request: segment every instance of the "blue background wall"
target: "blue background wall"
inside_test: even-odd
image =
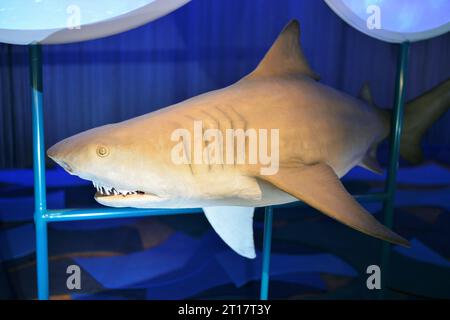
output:
[[[331,11],[322,0],[193,0],[190,4],[156,22],[116,36],[77,44],[44,47],[44,87],[46,134],[47,146],[73,134],[93,127],[134,117],[204,92],[231,84],[253,69],[286,23],[292,18],[299,19],[302,29],[302,41],[305,53],[312,66],[322,77],[323,82],[346,92],[356,95],[363,82],[369,81],[377,104],[387,107],[392,105],[396,62],[398,47],[375,40],[352,29]],[[0,44],[0,167],[31,167],[31,120],[28,71],[28,52],[26,47]],[[412,45],[407,96],[412,99],[450,76],[450,33],[437,38]],[[426,152],[429,158],[450,163],[450,114],[446,114],[425,137]]]

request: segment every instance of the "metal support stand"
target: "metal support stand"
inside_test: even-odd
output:
[[[47,228],[47,224],[44,218],[46,211],[46,193],[45,170],[44,126],[43,121],[43,100],[42,61],[42,50],[40,45],[30,45],[29,49],[30,59],[31,100],[32,104],[33,142],[34,187],[35,205],[35,211],[34,216],[36,231],[36,256],[37,272],[38,294],[38,299],[48,299],[49,292],[48,275],[48,259]]]
[[[383,204],[384,218],[384,223],[388,228],[393,228],[393,220],[395,199],[396,187],[396,181],[399,162],[400,142],[403,120],[403,115],[405,96],[405,83],[407,78],[408,62],[410,43],[406,42],[401,44],[398,60],[396,80],[395,97],[395,101],[392,113],[391,123],[390,150],[389,166],[385,190],[387,196]],[[381,298],[386,298],[387,286],[389,279],[389,266],[391,249],[391,245],[387,242],[383,242],[382,249],[382,253],[381,270],[382,274],[381,283],[382,283]]]
[[[42,50],[41,45],[29,45],[30,63],[30,71],[32,102],[33,142],[33,156],[35,189],[35,210],[34,219],[36,227],[36,254],[38,299],[42,300],[49,299],[48,256],[47,223],[58,221],[73,221],[133,217],[154,216],[199,213],[203,211],[197,208],[189,209],[176,209],[162,210],[119,208],[81,209],[69,209],[47,210],[46,203],[45,160],[43,112]],[[394,202],[402,121],[404,98],[404,87],[406,76],[409,43],[403,43],[401,47],[397,78],[395,103],[392,120],[392,127],[389,168],[385,192],[362,195],[356,195],[355,198],[360,201],[371,202],[384,201],[385,223],[388,227],[392,227]],[[260,300],[267,300],[269,287],[273,207],[266,207],[265,214]],[[385,243],[383,247],[382,261],[383,279],[387,278],[390,248],[389,244]],[[280,206],[274,208],[300,206],[302,202]]]
[[[267,300],[268,298],[269,283],[270,275],[270,267],[271,245],[272,231],[273,211],[273,207],[266,207],[265,210],[264,233],[263,239],[262,268],[261,282],[260,297],[261,300]]]

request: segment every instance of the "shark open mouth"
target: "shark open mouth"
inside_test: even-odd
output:
[[[115,187],[104,186],[94,181],[92,182],[97,191],[96,195],[94,196],[99,197],[121,196],[123,197],[140,195],[144,195],[148,193],[139,190],[133,191],[115,188]]]

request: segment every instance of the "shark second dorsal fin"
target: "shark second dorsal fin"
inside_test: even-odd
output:
[[[304,55],[299,41],[300,35],[300,27],[297,20],[292,20],[283,30],[277,39],[258,66],[247,78],[265,77],[276,76],[299,74],[305,75],[319,81],[320,78],[310,67]]]

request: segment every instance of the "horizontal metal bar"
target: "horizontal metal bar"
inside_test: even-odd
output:
[[[126,218],[136,217],[157,216],[163,216],[183,214],[188,214],[201,213],[202,209],[197,208],[181,209],[146,209],[124,208],[99,208],[95,209],[71,209],[51,210],[47,210],[43,217],[48,222],[73,221],[103,219]]]
[[[43,215],[43,219],[49,222],[74,221],[103,219],[126,218],[136,217],[157,216],[163,216],[183,214],[191,214],[202,213],[202,208],[174,209],[146,209],[124,208],[97,208],[95,209],[71,209],[47,210]],[[373,194],[355,195],[354,196],[357,200],[363,202],[373,202],[384,201],[388,195],[384,193],[371,193]],[[300,201],[291,203],[273,206],[275,208],[292,208],[307,205]]]

